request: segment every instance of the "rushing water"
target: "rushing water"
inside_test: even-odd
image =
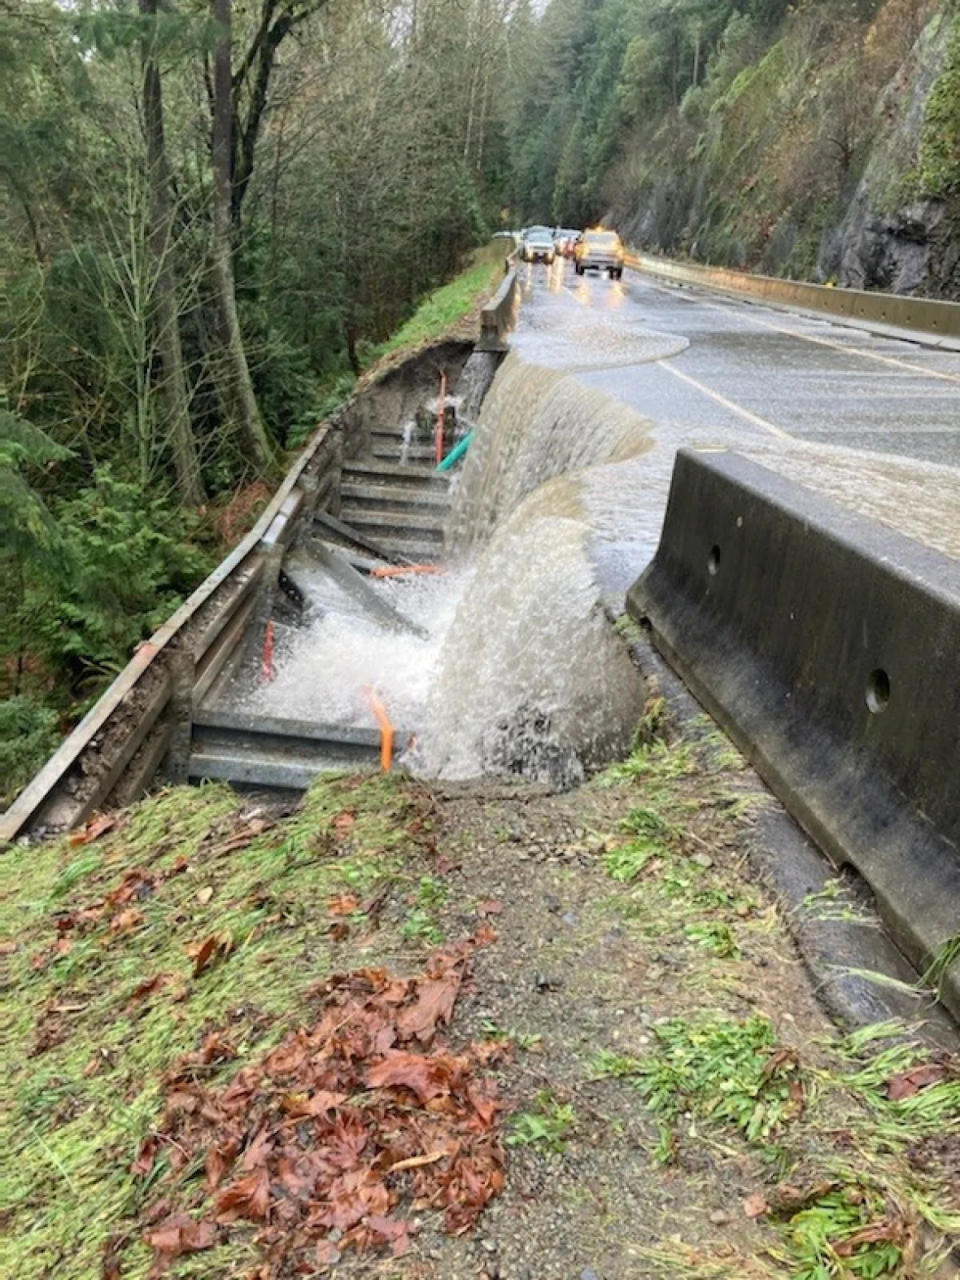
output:
[[[604,591],[584,487],[570,475],[639,456],[649,447],[648,425],[632,410],[554,370],[535,367],[511,355],[499,371],[484,401],[467,463],[455,480],[450,535],[452,562],[442,575],[389,578],[369,584],[419,629],[414,631],[373,619],[360,602],[327,584],[323,570],[296,572],[309,604],[302,626],[278,631],[275,679],[261,684],[249,666],[242,701],[246,709],[333,726],[372,723],[365,688],[375,687],[397,728],[417,736],[405,763],[432,776],[465,777],[485,773],[519,773],[566,787],[626,748],[641,709],[642,683],[604,607]],[[493,363],[485,359],[456,395],[462,407],[492,375]]]
[[[622,609],[623,595],[656,550],[676,448],[731,448],[956,556],[960,549],[954,518],[960,494],[956,473],[945,468],[790,440],[771,441],[753,426],[715,428],[662,415],[655,426],[596,383],[619,386],[611,368],[667,359],[687,341],[618,319],[622,290],[614,284],[601,294],[606,310],[584,327],[584,300],[574,291],[530,312],[485,396],[497,358],[473,355],[446,406],[472,422],[482,399],[476,431],[465,461],[451,480],[453,497],[446,544],[452,562],[443,576],[398,578],[372,584],[385,600],[416,624],[420,633],[375,622],[363,608],[334,604],[318,586],[315,607],[302,626],[280,635],[277,679],[246,694],[249,707],[329,724],[372,724],[363,687],[375,686],[396,725],[417,735],[405,761],[417,772],[452,777],[515,772],[567,786],[627,747],[643,701],[643,686],[609,617]]]

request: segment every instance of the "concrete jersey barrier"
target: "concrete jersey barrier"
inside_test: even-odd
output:
[[[739,296],[748,296],[770,303],[823,312],[833,316],[895,328],[911,329],[950,339],[960,339],[960,303],[873,291],[864,291],[820,285],[690,263],[685,263],[630,252],[625,259],[627,265],[677,283],[700,286]]]
[[[519,302],[519,291],[515,266],[511,265],[511,258],[507,258],[507,272],[494,295],[481,309],[481,335],[476,347],[477,351],[506,352],[508,348],[507,339],[516,322],[516,315]]]
[[[960,739],[960,685],[955,674],[960,645],[960,563],[731,452],[698,453],[678,452],[661,541],[654,560],[628,593],[629,613],[651,629],[654,643],[714,717],[723,725],[797,820],[837,865],[851,864],[870,885],[895,941],[921,972],[960,934],[960,784],[957,768]],[[960,1018],[960,962],[947,968],[940,988],[944,1004]]]

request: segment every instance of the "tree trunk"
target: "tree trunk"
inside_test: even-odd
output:
[[[238,431],[246,454],[263,470],[273,462],[273,449],[257,407],[239,326],[236,302],[232,254],[231,195],[232,161],[231,0],[213,0],[213,13],[217,29],[214,63],[212,155],[214,198],[212,251],[212,269],[223,344],[215,374],[222,407]]]
[[[186,505],[199,505],[204,499],[197,453],[191,424],[179,326],[179,312],[173,252],[174,219],[165,146],[161,79],[153,48],[157,33],[152,27],[144,38],[141,51],[143,72],[143,104],[147,154],[147,175],[149,200],[148,255],[153,297],[153,322],[161,368],[160,391],[166,408],[180,495]],[[157,0],[139,0],[140,14],[147,17],[156,17]]]

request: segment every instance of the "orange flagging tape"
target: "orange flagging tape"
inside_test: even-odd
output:
[[[394,729],[383,704],[373,689],[368,686],[363,690],[367,700],[377,720],[380,731],[380,757],[381,767],[384,772],[389,772],[392,766]]]
[[[444,434],[446,399],[446,389],[447,385],[446,372],[442,371],[440,377],[440,390],[436,423],[436,437],[435,441],[436,449],[435,453],[437,466],[443,461],[444,451]]]
[[[273,660],[275,636],[273,619],[268,619],[266,627],[261,665],[261,682],[268,682],[274,679],[276,673]]]
[[[370,570],[369,576],[375,578],[384,578],[414,574],[439,574],[443,572],[442,566],[432,564],[412,564],[400,566],[382,566]]]

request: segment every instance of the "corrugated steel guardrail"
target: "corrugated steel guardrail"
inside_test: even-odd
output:
[[[67,830],[106,802],[125,803],[141,794],[166,756],[177,753],[178,735],[189,740],[189,719],[193,700],[211,685],[243,636],[262,590],[270,588],[271,557],[292,538],[296,523],[337,487],[342,452],[339,428],[325,423],[298,457],[252,529],[184,603],[137,651],[107,690],[0,818],[0,844],[38,827]]]

